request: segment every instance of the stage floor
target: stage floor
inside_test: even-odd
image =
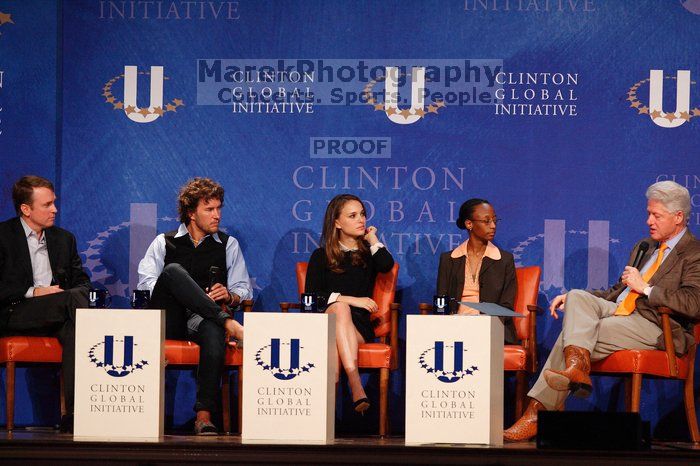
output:
[[[534,443],[507,444],[501,447],[444,444],[406,445],[403,438],[398,437],[383,439],[376,437],[352,438],[340,438],[328,444],[281,444],[243,442],[239,435],[225,435],[213,437],[201,437],[181,435],[166,435],[161,440],[152,442],[139,442],[120,440],[101,442],[74,439],[72,435],[55,433],[49,430],[17,430],[13,432],[0,431],[0,462],[4,464],[27,464],[50,463],[54,465],[67,464],[133,464],[137,463],[160,464],[187,464],[191,463],[214,464],[226,463],[249,464],[259,463],[306,464],[449,464],[560,465],[565,462],[567,466],[613,464],[618,466],[626,464],[691,464],[700,462],[700,447],[689,443],[655,442],[650,450],[630,452],[551,450],[538,450]]]

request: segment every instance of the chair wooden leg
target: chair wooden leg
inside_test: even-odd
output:
[[[632,396],[632,375],[624,377],[624,393],[625,409],[628,413],[632,411],[632,402],[631,404]]]
[[[526,404],[527,392],[527,371],[516,371],[516,382],[515,405],[515,420],[520,419],[523,413]]]
[[[692,442],[696,443],[700,443],[700,433],[695,409],[694,378],[695,348],[693,348],[689,362],[688,374],[684,384],[684,396],[686,415],[690,434]]]
[[[64,392],[64,378],[63,371],[59,369],[60,401],[60,408],[61,416],[65,416],[67,413],[65,397]]]
[[[7,430],[10,431],[14,429],[14,424],[15,382],[15,363],[10,361],[6,362],[6,418]]]
[[[379,431],[380,437],[384,437],[388,435],[388,396],[389,386],[390,370],[387,368],[380,368],[380,386],[379,421]]]
[[[642,378],[642,374],[634,373],[636,374],[632,374],[632,379],[631,402],[630,411],[638,413],[640,408],[641,394]]]
[[[237,379],[238,387],[238,400],[237,398],[238,408],[237,420],[238,426],[238,433],[242,435],[242,427],[243,393],[243,365],[238,366],[238,381]]]
[[[227,368],[225,368],[222,375],[222,381],[221,392],[222,400],[223,428],[224,433],[228,434],[231,430],[231,405],[230,400],[231,396],[230,387],[230,373]]]

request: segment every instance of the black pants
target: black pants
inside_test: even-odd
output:
[[[151,301],[152,308],[161,308],[166,310],[166,338],[180,340],[190,339],[200,346],[200,357],[197,375],[197,397],[194,410],[199,411],[219,412],[218,398],[221,375],[223,370],[226,346],[225,337],[225,330],[219,314],[221,310],[218,304],[211,300],[181,265],[172,263],[166,266],[156,282]],[[188,329],[188,320],[194,312],[204,318],[196,329]]]
[[[63,348],[62,365],[64,380],[64,394],[67,413],[73,413],[74,399],[75,373],[75,309],[88,307],[87,289],[81,288],[75,288],[59,293],[27,299],[13,307],[8,320],[5,333],[9,335],[54,336],[58,338]]]

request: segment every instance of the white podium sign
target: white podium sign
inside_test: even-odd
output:
[[[109,438],[157,438],[163,435],[164,401],[164,349],[165,319],[163,310],[140,310],[78,309],[76,313],[75,394],[75,417],[74,432],[76,437]]]
[[[503,325],[498,318],[483,316],[434,316],[408,315],[407,319],[406,400],[406,443],[459,443],[503,445]]]
[[[243,389],[242,440],[295,440],[327,442],[334,438],[336,349],[335,344],[335,315],[303,313],[258,312],[245,314],[245,336],[243,352]]]

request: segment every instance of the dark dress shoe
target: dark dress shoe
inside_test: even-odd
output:
[[[72,434],[74,431],[74,415],[72,414],[62,415],[59,427],[59,433],[68,433]]]

